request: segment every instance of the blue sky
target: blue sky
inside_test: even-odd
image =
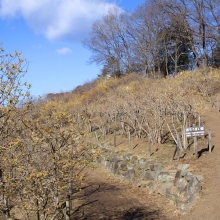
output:
[[[129,11],[133,11],[138,5],[142,4],[146,0],[0,0],[0,40],[3,44],[2,46],[6,52],[22,51],[22,58],[25,58],[29,63],[28,72],[25,77],[25,80],[32,85],[31,92],[32,96],[44,95],[48,93],[56,93],[70,91],[77,86],[96,78],[101,70],[101,66],[89,65],[87,63],[92,53],[82,46],[82,41],[89,37],[88,33],[93,22],[102,17],[102,15],[108,12],[109,8],[116,7]]]

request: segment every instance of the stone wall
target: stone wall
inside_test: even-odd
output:
[[[181,164],[159,163],[154,164],[146,158],[141,158],[130,153],[120,152],[114,152],[104,147],[99,148],[101,152],[101,156],[97,158],[97,162],[102,165],[107,169],[114,175],[119,175],[122,179],[126,179],[139,187],[146,188],[150,192],[156,192],[160,194],[173,201],[173,202],[178,208],[181,214],[187,214],[190,210],[196,203],[197,198],[202,188],[201,185],[202,176],[194,175],[190,172],[189,164]]]

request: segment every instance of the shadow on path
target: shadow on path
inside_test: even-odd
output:
[[[198,158],[202,156],[203,153],[208,152],[209,152],[209,147],[202,149],[199,151],[198,152]],[[215,147],[214,144],[211,149],[211,151],[212,153]]]
[[[81,194],[76,197],[81,200],[82,204],[78,207],[72,215],[71,219],[74,220],[121,220],[119,219],[126,220],[167,220],[158,209],[155,204],[150,203],[146,195],[146,200],[140,201],[134,194],[129,191],[129,185],[118,185],[110,183],[102,182],[94,182],[89,184]]]

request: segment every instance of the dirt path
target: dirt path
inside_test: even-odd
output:
[[[199,160],[195,161],[195,165],[192,165],[195,170],[193,173],[199,174],[203,175],[204,179],[202,186],[202,190],[201,197],[198,201],[196,205],[193,209],[188,215],[181,218],[181,219],[192,220],[190,219],[197,220],[216,220],[220,219],[220,133],[219,135],[220,127],[220,114],[217,110],[213,108],[202,118],[205,120],[205,126],[206,130],[210,129],[212,133],[212,144],[214,148],[211,154],[207,151],[202,154]]]
[[[84,214],[80,219],[79,215],[76,219],[89,220],[94,220],[98,219],[105,220],[137,220],[141,219],[152,220],[168,220],[172,219],[175,215],[175,208],[168,200],[157,194],[149,194],[146,190],[133,185],[126,181],[125,180],[121,181],[119,177],[112,177],[110,173],[102,168],[100,168],[90,173],[88,182],[87,183],[88,187],[83,193],[81,199],[84,203],[88,203],[80,211],[81,214],[83,209]]]

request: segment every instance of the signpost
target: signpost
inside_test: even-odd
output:
[[[204,126],[195,127],[195,125],[193,125],[193,127],[186,128],[185,131],[186,137],[194,137],[194,155],[197,159],[198,158],[198,154],[197,139],[198,136],[204,136],[205,134]]]
[[[200,126],[202,127],[190,127],[185,129],[186,137],[191,137],[200,136],[204,136],[205,134],[204,126]]]

